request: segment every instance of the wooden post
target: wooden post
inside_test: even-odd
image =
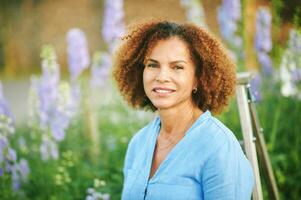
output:
[[[263,199],[262,192],[262,187],[260,177],[258,162],[256,150],[255,139],[253,133],[253,131],[250,111],[249,108],[247,95],[246,88],[244,81],[248,81],[248,77],[246,73],[245,75],[244,73],[245,77],[241,78],[236,88],[236,91],[238,107],[242,130],[245,150],[247,158],[248,158],[252,166],[254,174],[255,180],[255,185],[253,191],[253,199],[256,200],[261,200]]]
[[[260,177],[258,163],[256,151],[256,147],[254,143],[255,141],[253,135],[253,133],[251,123],[250,113],[248,107],[248,103],[247,99],[242,97],[246,97],[246,93],[245,88],[246,87],[238,85],[240,86],[237,86],[237,97],[239,109],[240,120],[245,123],[241,123],[242,129],[244,142],[245,150],[246,154],[252,165],[255,178],[255,186],[253,190],[253,199],[256,200],[261,200],[263,199],[262,194],[262,190]]]

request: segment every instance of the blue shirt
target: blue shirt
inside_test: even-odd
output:
[[[250,199],[254,183],[254,179],[251,166],[244,154],[238,141],[231,131],[217,119],[211,115],[210,111],[205,111],[195,122],[186,133],[184,137],[176,144],[166,157],[150,180],[148,180],[151,168],[152,160],[157,138],[160,128],[160,116],[156,117],[153,121],[136,133],[130,141],[127,151],[123,170],[124,176],[124,181],[122,195],[122,200],[204,200],[226,200],[245,200]]]

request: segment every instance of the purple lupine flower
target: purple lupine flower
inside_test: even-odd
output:
[[[11,170],[12,186],[13,190],[15,191],[19,189],[20,187],[20,176],[17,169],[17,164],[13,165],[12,165],[10,169]]]
[[[46,128],[50,122],[51,120],[52,113],[56,107],[55,103],[57,98],[58,98],[58,87],[60,78],[59,67],[58,63],[56,61],[56,56],[53,47],[49,46],[45,46],[42,51],[42,53],[41,57],[43,58],[42,63],[42,75],[38,83],[37,89],[37,93],[39,98],[39,105],[40,123],[41,127]]]
[[[223,0],[221,5],[218,9],[218,19],[221,35],[226,44],[228,45],[229,49],[229,53],[234,61],[237,61],[238,58],[243,58],[244,54],[244,52],[242,48],[243,46],[243,41],[240,35],[239,34],[239,30],[238,26],[241,21],[241,7],[240,0]]]
[[[57,106],[54,113],[53,112],[52,120],[50,124],[50,128],[54,139],[59,142],[63,140],[65,136],[65,132],[69,125],[72,118],[75,114],[78,108],[79,107],[77,107],[79,103],[77,100],[78,97],[75,95],[80,95],[76,89],[78,89],[76,83],[74,83],[74,85],[73,89],[71,89],[69,84],[65,82],[62,82],[59,87],[59,94],[58,98],[56,102]]]
[[[253,96],[255,101],[261,101],[262,99],[261,90],[261,86],[262,82],[260,74],[257,74],[251,79],[250,84],[250,91]]]
[[[296,69],[292,71],[291,75],[291,79],[294,84],[295,82],[295,84],[300,82],[301,80],[301,67],[300,69]]]
[[[91,84],[93,86],[102,86],[105,82],[105,81],[108,77],[111,67],[111,57],[108,53],[102,52],[96,52],[93,57],[93,61],[91,69],[92,69],[92,73]]]
[[[255,44],[255,48],[259,51],[263,51],[268,52],[272,49],[271,30],[271,24],[272,18],[270,13],[268,9],[263,7],[259,8],[256,14],[256,25]]]
[[[4,160],[4,159],[5,154],[4,156],[5,151],[4,153],[5,150],[8,146],[8,141],[6,137],[0,134],[0,162],[1,164]]]
[[[8,142],[7,138],[2,135],[0,135],[0,150],[6,148],[8,146]]]
[[[47,160],[51,158],[56,160],[59,157],[57,144],[52,140],[46,137],[44,137],[42,143],[40,147],[40,151],[42,160]]]
[[[237,29],[237,25],[241,19],[241,7],[240,0],[223,0],[221,5],[218,9],[218,19],[222,36],[228,42],[233,43],[237,45],[241,45],[241,38],[236,35]]]
[[[31,115],[42,132],[42,142],[40,146],[40,152],[42,160],[57,159],[59,155],[57,146],[57,142],[61,142],[65,137],[65,132],[69,125],[72,117],[74,116],[76,105],[73,92],[70,87],[69,83],[60,81],[59,66],[56,60],[56,56],[53,47],[49,46],[45,46],[42,51],[42,66],[43,72],[40,78],[32,79],[30,94],[30,103]]]
[[[282,57],[279,73],[279,77],[280,77],[282,83],[281,87],[281,91],[282,95],[287,97],[289,96],[293,96],[301,100],[300,76],[301,64],[301,30],[291,29],[290,31],[288,44],[286,49]]]
[[[15,150],[11,148],[8,148],[8,155],[7,156],[10,161],[15,162],[17,159],[17,155]]]
[[[255,43],[255,47],[257,55],[258,61],[262,68],[264,74],[268,76],[272,74],[273,70],[272,62],[269,55],[268,54],[271,50],[272,49],[271,30],[271,22],[272,18],[270,13],[268,9],[263,7],[262,7],[258,9],[256,16],[256,26]]]
[[[18,167],[19,165],[17,162],[17,154],[15,150],[10,145],[9,140],[9,136],[11,136],[14,131],[14,126],[11,113],[5,100],[3,95],[1,81],[0,83],[0,167],[1,165],[0,172],[0,176],[1,176],[5,173],[9,173],[12,183],[12,187],[15,191],[19,189],[20,187],[20,173],[21,173]],[[21,159],[20,163],[23,168],[26,167],[25,164],[25,160]],[[27,165],[27,174],[29,173],[29,169]]]
[[[258,52],[257,53],[258,61],[262,67],[263,73],[266,75],[271,75],[273,71],[273,66],[270,56],[266,53],[262,51]]]
[[[88,68],[88,67],[90,63],[90,59],[88,50],[87,41],[86,37],[83,31],[78,28],[73,28],[67,33],[67,37],[68,49],[67,47],[68,56],[69,70],[71,74],[71,77],[72,81],[75,81],[84,69]]]
[[[3,115],[11,119],[12,120],[13,120],[13,116],[9,108],[9,106],[7,102],[5,101],[3,93],[2,84],[0,81],[0,115]]]
[[[124,19],[124,15],[123,4],[124,4],[123,0],[115,0],[113,1],[109,0],[105,0],[105,4],[103,25],[102,34],[105,41],[106,41],[109,46],[109,51],[111,52],[114,50],[116,43],[117,40],[124,34],[125,30]]]
[[[51,121],[50,127],[52,135],[55,140],[59,142],[63,140],[65,137],[65,131],[68,126],[69,126],[70,119],[67,115],[66,117],[63,112],[56,112],[52,122]]]
[[[289,49],[297,54],[300,54],[301,52],[301,36],[300,32],[296,31],[298,30],[292,29],[289,34],[289,38],[288,47]]]
[[[27,160],[22,158],[22,160],[21,158],[18,165],[18,169],[19,171],[21,176],[21,180],[26,181],[30,172],[30,168],[29,167],[28,162]]]
[[[301,100],[301,68],[300,68],[293,70],[291,73],[291,78],[293,87],[296,91],[296,95],[299,100]]]
[[[24,137],[21,136],[18,140],[18,144],[20,149],[23,151],[27,149],[26,141],[25,141]]]
[[[198,25],[203,27],[207,27],[205,20],[205,16],[204,12],[203,7],[200,1],[186,0],[180,0],[181,5],[185,8],[186,12],[186,18],[190,21]]]

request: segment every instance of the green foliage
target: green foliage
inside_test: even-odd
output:
[[[100,136],[99,147],[99,155],[95,155],[91,149],[93,141],[90,138],[86,114],[84,112],[76,119],[72,123],[66,134],[66,139],[59,144],[60,158],[57,160],[51,160],[43,161],[40,156],[39,147],[41,140],[41,130],[30,128],[26,126],[20,127],[16,130],[16,134],[11,144],[16,148],[18,156],[23,157],[27,159],[31,170],[28,182],[23,186],[19,192],[11,191],[9,175],[6,179],[1,179],[0,197],[5,200],[10,199],[62,199],[66,200],[71,199],[85,199],[88,188],[93,188],[97,191],[103,193],[109,193],[112,199],[121,199],[121,194],[123,181],[122,168],[128,141],[137,130],[142,127],[151,120],[152,113],[146,113],[129,109],[121,100],[120,96],[113,96],[117,92],[111,88],[109,94],[104,94],[97,111],[99,120],[99,132]],[[21,148],[18,143],[19,137],[25,137],[26,144],[27,148]]]

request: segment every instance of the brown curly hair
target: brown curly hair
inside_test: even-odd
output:
[[[149,108],[155,111],[157,109],[146,96],[143,85],[143,80],[144,60],[147,55],[159,40],[165,40],[172,37],[178,37],[187,43],[191,57],[196,67],[195,72],[198,81],[197,92],[192,94],[193,102],[203,111],[209,110],[215,114],[220,113],[224,107],[228,105],[229,99],[235,90],[236,80],[235,66],[226,52],[219,40],[201,28],[191,23],[185,23],[181,24],[163,20],[150,20],[146,22],[134,24],[130,27],[129,34],[122,38],[123,42],[117,50],[114,56],[113,72],[113,76],[117,82],[117,86],[121,93],[130,105],[136,108]]]

